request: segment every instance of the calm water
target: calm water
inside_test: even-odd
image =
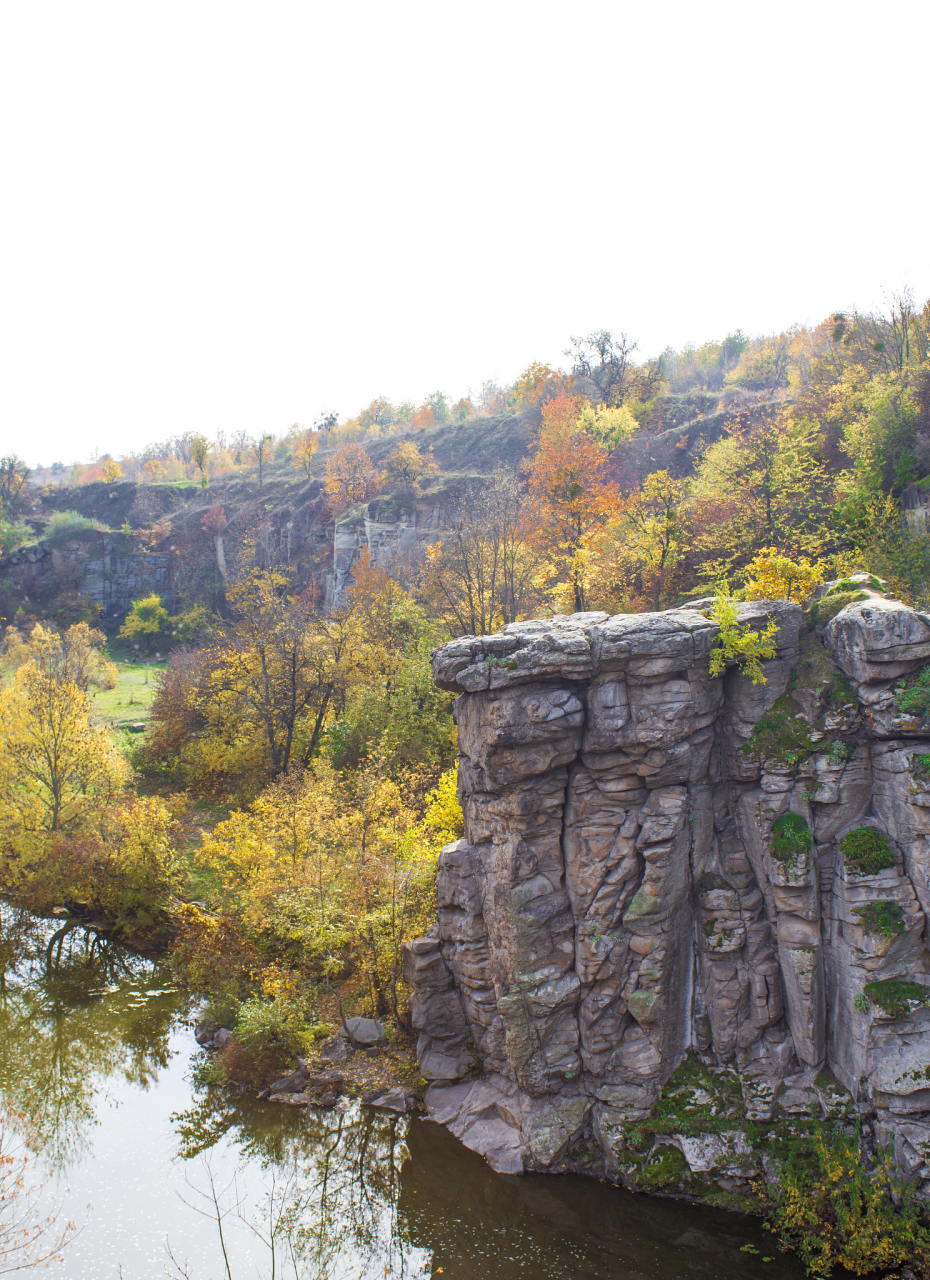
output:
[[[438,1127],[420,1120],[393,1120],[355,1108],[344,1115],[283,1108],[228,1097],[224,1091],[196,1084],[197,1050],[183,1000],[161,969],[76,926],[19,917],[4,907],[0,943],[0,1098],[26,1116],[39,1157],[53,1177],[47,1201],[82,1228],[50,1275],[75,1280],[149,1280],[166,1275],[194,1280],[244,1280],[248,1277],[312,1280],[369,1280],[386,1277],[517,1280],[676,1280],[800,1280],[801,1270],[779,1253],[768,1263],[741,1250],[747,1244],[773,1253],[771,1237],[747,1218],[626,1193],[596,1181],[572,1177],[500,1177]]]

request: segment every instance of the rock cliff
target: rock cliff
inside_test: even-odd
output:
[[[434,653],[435,681],[455,692],[465,838],[444,848],[438,869],[438,927],[405,949],[420,1062],[430,1113],[501,1171],[578,1169],[646,1188],[738,1190],[767,1166],[768,1143],[800,1116],[859,1116],[873,1141],[894,1141],[898,1163],[930,1195],[930,986],[930,723],[900,710],[901,684],[930,661],[930,617],[870,591],[815,631],[797,606],[784,601],[740,605],[740,621],[758,628],[775,619],[777,652],[757,685],[735,667],[712,679],[708,659],[719,630],[704,605],[636,616],[592,613],[514,624],[495,636],[460,638]]]

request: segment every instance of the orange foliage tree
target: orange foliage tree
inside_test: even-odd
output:
[[[552,431],[544,431],[539,449],[526,468],[531,509],[535,509],[536,522],[535,539],[550,549],[551,568],[561,577],[567,576],[572,588],[575,611],[586,609],[586,576],[583,563],[586,537],[609,518],[619,499],[619,487],[605,475],[606,450],[583,431]],[[554,407],[562,397],[557,397],[551,403]]]
[[[541,447],[551,439],[568,438],[578,431],[578,420],[581,409],[581,402],[567,390],[562,390],[542,406],[541,417],[540,443]]]
[[[381,481],[381,475],[362,445],[355,443],[341,446],[326,463],[324,469],[324,486],[333,514],[337,517],[355,505],[367,501],[374,496]]]
[[[514,392],[518,406],[522,408],[533,408],[565,389],[569,382],[568,376],[540,361],[532,361],[523,372],[514,387]]]

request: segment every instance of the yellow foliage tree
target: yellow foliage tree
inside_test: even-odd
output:
[[[461,834],[461,813],[455,792],[454,770],[445,774],[417,813],[418,778],[409,778],[402,784],[386,777],[378,766],[359,774],[339,774],[325,761],[315,761],[306,773],[283,778],[271,786],[246,810],[235,813],[204,840],[199,859],[221,883],[224,908],[235,911],[248,938],[272,940],[325,978],[341,968],[350,954],[367,984],[376,1012],[397,1014],[402,942],[427,926],[434,907],[435,864],[441,847]]]
[[[6,833],[10,843],[22,845],[24,838],[77,826],[100,801],[117,793],[127,780],[128,767],[105,728],[92,722],[88,696],[59,660],[59,638],[37,626],[31,638],[37,655],[19,667],[8,686],[0,692],[0,796]]]
[[[798,604],[805,603],[824,580],[824,569],[822,565],[815,565],[805,558],[794,560],[780,553],[773,546],[757,555],[747,567],[746,598],[750,600],[769,600],[786,599]]]

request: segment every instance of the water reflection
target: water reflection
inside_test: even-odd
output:
[[[105,1099],[114,1076],[148,1088],[168,1062],[168,1036],[180,999],[149,962],[126,951],[105,936],[69,921],[58,923],[34,919],[3,904],[0,950],[0,1097],[25,1116],[39,1148],[49,1164],[61,1172],[85,1152],[101,1099]]]
[[[56,1190],[65,1214],[87,1224],[54,1275],[72,1280],[148,1280],[168,1274],[179,1280],[240,1280],[254,1276],[294,1280],[420,1280],[441,1274],[444,1280],[608,1280],[757,1280],[800,1280],[800,1268],[780,1254],[765,1264],[746,1245],[770,1257],[771,1237],[750,1219],[627,1194],[605,1184],[574,1177],[501,1177],[437,1126],[351,1107],[346,1113],[276,1107],[197,1083],[203,1058],[184,1019],[183,1002],[157,966],[72,923],[34,920],[3,907],[0,940],[0,1096],[27,1115],[45,1155],[61,1175]]]

